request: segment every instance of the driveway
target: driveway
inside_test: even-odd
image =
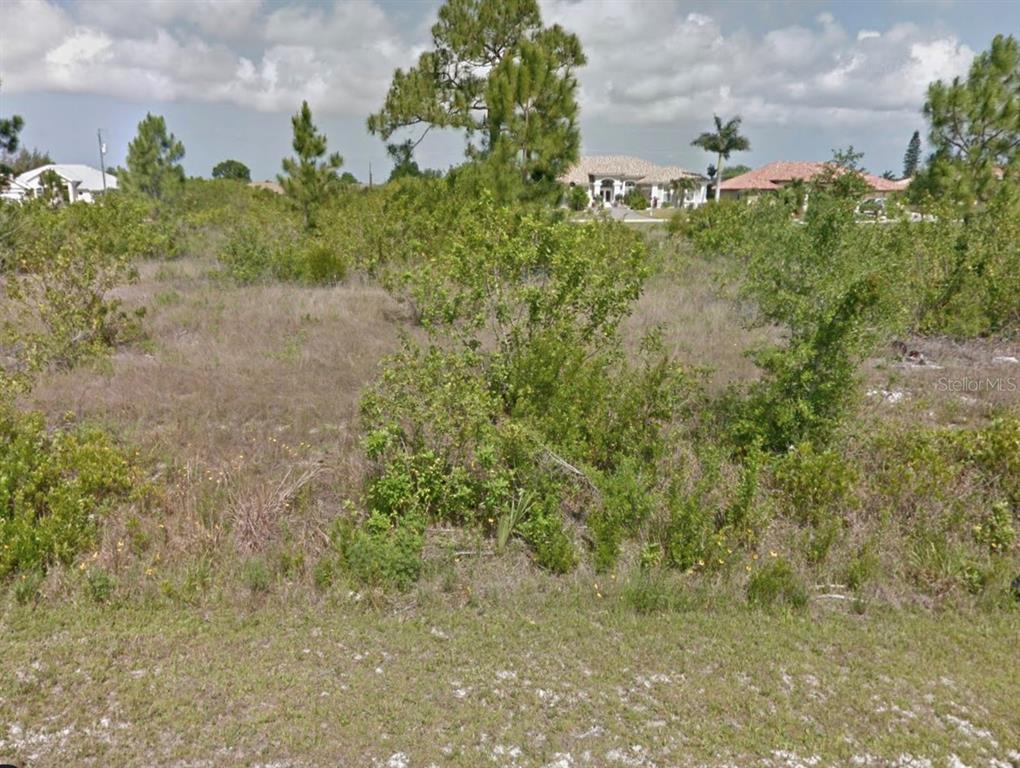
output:
[[[628,223],[653,223],[658,220],[642,212],[634,210],[624,206],[615,206],[608,209],[610,218]]]

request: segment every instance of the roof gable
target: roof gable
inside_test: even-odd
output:
[[[98,192],[104,189],[103,179],[104,175],[100,170],[84,164],[48,164],[19,175],[14,181],[26,187],[32,187],[39,186],[39,181],[42,174],[48,171],[52,171],[69,183],[76,184],[79,190]],[[106,172],[106,188],[117,189],[117,178]]]

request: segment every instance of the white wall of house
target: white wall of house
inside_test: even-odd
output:
[[[682,203],[676,200],[676,195],[667,184],[658,183],[646,184],[639,184],[633,180],[604,177],[593,179],[586,188],[589,205],[594,204],[609,207],[619,198],[625,197],[627,193],[636,188],[643,192],[651,203],[653,198],[659,207],[664,204],[679,205],[686,207],[697,207],[707,202],[707,183],[703,183],[691,190],[686,191]]]

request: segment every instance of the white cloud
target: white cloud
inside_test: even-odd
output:
[[[58,5],[55,0],[4,0],[0,12],[0,50],[4,89],[9,91],[56,90],[100,93],[134,100],[175,99],[228,102],[265,111],[292,111],[306,98],[318,112],[362,117],[380,104],[394,68],[412,64],[422,42],[404,40],[374,0],[338,0],[328,7],[299,5],[269,12],[256,0],[151,0],[126,6],[121,0],[92,0],[69,6]]]
[[[671,4],[659,3],[638,6],[625,0],[544,0],[543,8],[546,18],[578,33],[590,62],[580,74],[583,116],[633,124],[702,120],[714,111],[727,115],[741,113],[747,122],[826,125],[884,120],[895,114],[915,120],[929,82],[965,72],[975,52],[951,35],[925,30],[913,24],[898,24],[884,31],[865,29],[850,33],[827,12],[817,15],[812,26],[786,26],[754,36],[743,31],[726,32],[709,16],[687,14]]]
[[[121,0],[89,0],[67,5],[53,0],[2,0],[0,7],[0,61],[5,91],[57,90],[101,93],[145,102],[154,98],[227,102],[264,111],[292,111],[306,97],[317,112],[362,117],[380,105],[394,67],[412,65],[425,42],[425,27],[398,14],[388,16],[376,0],[337,0],[325,5],[270,6],[258,0],[152,0],[127,5]],[[660,124],[686,120],[702,122],[714,112],[742,115],[748,123],[822,125],[887,120],[892,115],[916,117],[928,81],[964,73],[974,53],[953,36],[906,23],[883,29],[845,30],[830,13],[820,14],[804,26],[786,26],[758,33],[725,29],[709,15],[689,13],[673,3],[627,0],[543,0],[544,17],[579,34],[590,62],[580,73],[583,118],[627,124]]]

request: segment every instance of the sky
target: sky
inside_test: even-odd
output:
[[[0,115],[21,114],[26,122],[21,144],[49,152],[57,162],[99,164],[97,129],[108,146],[107,165],[121,165],[139,121],[149,112],[165,115],[169,129],[185,144],[187,174],[207,177],[216,163],[229,157],[246,163],[255,178],[273,178],[291,147],[290,117],[306,98],[332,150],[344,155],[345,167],[361,180],[386,178],[389,167],[383,142],[366,131],[365,117],[381,105],[394,69],[410,67],[428,46],[439,0],[0,0]],[[712,115],[740,116],[752,150],[734,155],[730,162],[756,166],[775,160],[826,160],[834,149],[854,145],[872,172],[901,171],[904,150],[914,129],[926,133],[921,111],[928,82],[965,74],[974,56],[987,48],[996,33],[1020,35],[1020,3],[991,0],[915,0],[908,2],[785,0],[690,2],[679,0],[540,0],[544,22],[558,23],[579,36],[589,63],[578,72],[583,154],[629,154],[702,172],[714,159],[689,143],[712,124]],[[444,169],[463,160],[463,138],[451,132],[431,132],[417,151],[420,166]]]

